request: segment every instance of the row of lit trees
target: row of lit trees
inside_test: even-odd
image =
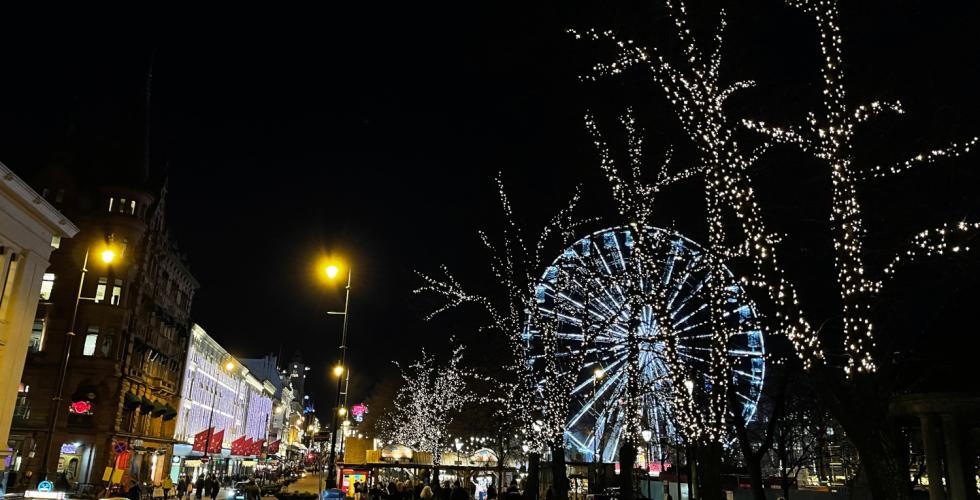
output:
[[[961,220],[918,232],[878,270],[867,263],[866,234],[859,194],[867,183],[970,151],[979,140],[975,138],[930,150],[893,165],[864,165],[853,158],[855,130],[878,115],[903,112],[899,103],[850,104],[846,98],[839,16],[835,0],[791,0],[787,3],[813,17],[820,39],[823,109],[808,115],[800,127],[774,127],[758,120],[732,118],[724,106],[730,97],[753,82],[722,83],[722,49],[725,13],[709,47],[694,35],[686,6],[678,0],[666,1],[681,55],[646,47],[608,31],[572,31],[577,38],[611,42],[615,56],[611,62],[597,64],[585,80],[620,74],[634,66],[647,71],[674,109],[676,119],[698,153],[690,168],[672,171],[664,164],[649,182],[645,178],[642,137],[628,111],[621,121],[626,129],[628,168],[617,167],[592,115],[585,118],[622,217],[635,228],[647,225],[658,208],[657,195],[683,180],[698,179],[704,183],[708,259],[713,278],[707,282],[710,311],[711,364],[704,377],[708,383],[686,391],[680,366],[672,365],[671,404],[681,439],[695,446],[701,470],[699,480],[704,498],[721,496],[720,473],[721,448],[735,426],[745,455],[754,463],[781,433],[778,415],[768,419],[772,427],[753,450],[746,424],[733,416],[729,383],[733,375],[725,353],[731,333],[720,319],[724,312],[724,267],[735,269],[740,285],[750,288],[769,315],[763,327],[768,337],[786,340],[821,399],[855,442],[874,498],[907,498],[909,491],[897,434],[888,430],[889,375],[882,376],[884,351],[877,341],[873,307],[902,265],[925,256],[965,254],[980,224]],[[567,311],[559,301],[555,315],[542,314],[532,301],[541,271],[548,266],[546,246],[554,238],[562,248],[580,235],[584,222],[570,215],[579,196],[543,230],[536,246],[526,245],[505,192],[500,188],[506,224],[499,242],[480,234],[491,254],[492,272],[504,289],[497,298],[471,293],[447,272],[439,278],[425,275],[422,291],[436,292],[446,298],[446,308],[476,303],[488,313],[491,328],[504,336],[513,349],[512,382],[515,397],[501,403],[536,409],[521,413],[522,427],[552,451],[557,499],[565,498],[564,436],[570,385],[581,361],[558,349],[556,316]],[[781,144],[799,148],[824,164],[832,187],[829,216],[842,324],[840,332],[814,326],[813,316],[798,292],[798,280],[779,261],[781,236],[771,229],[768,215],[759,200],[758,175],[748,175],[758,161]],[[663,300],[654,293],[631,293],[628,279],[618,284],[630,295],[624,315],[629,318],[640,306],[651,308],[655,317],[667,318]],[[842,369],[828,361],[827,340],[838,333],[847,359]],[[626,448],[635,445],[639,422],[625,422]],[[634,385],[624,403],[633,411],[644,391]],[[529,352],[527,334],[540,336],[543,353]],[[668,350],[673,348],[669,321],[658,321]],[[654,262],[656,255],[639,242],[636,257]],[[755,144],[736,138],[746,132],[758,131],[764,138]],[[585,325],[582,352],[591,345],[590,328],[602,329],[604,325]],[[785,407],[774,408],[787,420]],[[542,421],[537,432],[531,422]]]

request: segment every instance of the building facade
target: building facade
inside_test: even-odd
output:
[[[231,355],[201,327],[195,324],[192,328],[191,339],[188,347],[175,435],[175,457],[169,474],[176,481],[182,473],[193,479],[205,469],[223,474],[237,474],[243,467],[254,466],[254,461],[263,451],[262,444],[270,441],[269,430],[274,414],[273,410],[276,388],[273,382],[265,378],[260,379],[245,365]],[[221,452],[208,454],[209,461],[203,463],[204,452],[193,450],[195,436],[212,428],[209,442]],[[242,450],[232,445],[242,439],[261,444]]]
[[[35,315],[39,300],[50,293],[55,276],[47,271],[51,252],[78,232],[78,228],[6,166],[0,163],[0,389],[4,395],[0,400],[0,444],[8,441],[12,418],[30,415],[30,406],[21,401],[30,391],[20,383],[28,350],[33,344],[32,332],[35,325]],[[23,456],[13,456],[13,451],[4,446],[0,450],[0,494],[6,482],[7,469],[16,467],[22,460]]]
[[[154,184],[145,178],[120,185],[75,183],[71,174],[61,169],[42,170],[33,184],[82,229],[74,239],[64,242],[51,254],[50,281],[38,307],[17,403],[31,410],[14,416],[9,444],[23,460],[16,462],[19,478],[16,485],[22,488],[34,485],[43,471],[66,476],[70,483],[100,483],[107,473],[120,480],[155,481],[161,477],[171,456],[179,396],[178,391],[190,330],[190,311],[194,293],[199,286],[169,236],[165,218],[166,181]],[[71,342],[61,403],[53,406],[73,320],[75,335]],[[53,419],[55,431],[53,437],[48,430]],[[82,266],[88,270],[79,284]],[[113,259],[106,259],[105,251],[109,250]]]

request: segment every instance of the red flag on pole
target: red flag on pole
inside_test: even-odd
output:
[[[223,440],[224,428],[221,431],[213,433],[210,440],[210,445],[208,448],[208,453],[221,453],[222,443],[223,445]]]
[[[251,438],[246,438],[244,442],[242,444],[242,454],[247,456],[252,454],[252,451],[253,443]]]
[[[245,454],[243,448],[245,440],[245,436],[243,436],[231,442],[231,455],[241,456]]]
[[[205,448],[207,444],[208,434],[214,428],[206,429],[194,435],[194,442],[192,450],[196,452],[205,452]]]
[[[253,446],[252,455],[256,455],[257,456],[261,455],[262,451],[263,445],[265,442],[264,438],[253,442]]]

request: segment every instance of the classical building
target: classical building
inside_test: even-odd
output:
[[[179,395],[179,383],[190,333],[190,308],[198,284],[169,236],[165,216],[166,180],[150,180],[145,170],[138,177],[96,175],[94,167],[73,165],[75,174],[87,173],[83,183],[62,165],[43,169],[32,184],[81,227],[79,234],[54,251],[31,334],[28,353],[9,441],[17,455],[18,487],[34,485],[42,472],[64,473],[72,483],[100,483],[107,473],[124,480],[154,481],[160,478],[171,458]],[[67,369],[60,402],[52,406],[63,369]],[[75,336],[66,336],[73,322]],[[49,432],[53,420],[55,431],[52,437]]]
[[[4,165],[0,162],[0,390],[5,396],[0,399],[0,443],[7,443],[11,421],[15,415],[20,419],[30,415],[31,407],[25,402],[30,389],[20,382],[28,350],[37,342],[43,341],[41,333],[35,331],[35,315],[39,299],[49,297],[56,276],[48,271],[50,253],[78,232],[78,228]],[[6,482],[6,463],[16,468],[24,458],[20,455],[11,457],[12,451],[3,446],[0,450],[0,494]]]
[[[291,418],[295,414],[293,410],[294,393],[292,385],[285,375],[285,370],[280,369],[277,355],[270,354],[261,358],[244,358],[239,361],[244,365],[259,379],[269,381],[275,389],[273,401],[273,409],[269,429],[269,443],[276,443],[268,452],[269,456],[285,457],[288,445],[290,444],[289,433]]]
[[[196,323],[192,329],[191,340],[188,347],[175,436],[175,458],[170,473],[175,482],[182,472],[195,479],[204,467],[213,472],[236,474],[244,467],[254,466],[255,459],[264,452],[263,445],[270,441],[269,430],[273,415],[273,402],[276,392],[274,383],[251,372],[249,368],[231,355]],[[219,452],[208,453],[208,462],[201,462],[204,452],[193,450],[194,436],[213,428],[209,441]],[[252,447],[233,446],[237,442],[253,443]]]

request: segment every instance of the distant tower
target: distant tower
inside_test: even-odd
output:
[[[287,371],[289,375],[289,380],[292,385],[294,397],[301,401],[305,393],[305,385],[306,373],[310,368],[303,363],[301,352],[297,350],[289,364]]]

